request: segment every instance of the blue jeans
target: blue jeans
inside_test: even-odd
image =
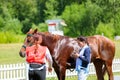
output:
[[[78,71],[78,80],[87,80],[88,74],[88,72],[87,74],[85,69],[80,69],[82,70]]]

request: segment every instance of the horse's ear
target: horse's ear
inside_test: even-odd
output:
[[[29,31],[30,32],[34,31],[33,30],[32,27]]]
[[[28,34],[32,34],[33,33],[33,29],[32,28],[26,33]]]
[[[33,34],[38,32],[38,29],[36,28],[33,33]]]

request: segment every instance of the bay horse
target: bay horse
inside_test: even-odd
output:
[[[31,30],[27,33],[29,34],[33,34],[32,35],[36,34],[41,35],[43,40],[41,45],[46,46],[47,46],[50,51],[51,55],[52,55],[53,63],[53,67],[57,75],[58,79],[59,80],[65,80],[65,76],[66,70],[67,69],[75,68],[75,58],[71,55],[77,53],[78,53],[81,48],[81,47],[78,40],[74,38],[66,37],[68,36],[55,35],[48,32],[46,33],[38,32],[37,29],[35,30]],[[91,36],[87,37],[87,40],[91,48],[91,63],[92,61],[94,65],[96,70],[97,78],[99,80],[104,80],[104,76],[106,70],[107,71],[109,79],[110,80],[114,80],[113,77],[112,66],[112,62],[114,58],[115,52],[115,44],[109,39],[103,36],[97,35],[93,36]],[[21,48],[20,53],[21,57],[23,57],[22,53],[21,52],[23,48]]]

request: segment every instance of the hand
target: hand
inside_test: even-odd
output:
[[[48,71],[51,72],[52,72],[52,68],[50,67],[48,67]]]
[[[80,55],[77,53],[76,53],[72,55],[74,56],[72,57],[78,58]]]

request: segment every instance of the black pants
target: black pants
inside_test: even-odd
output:
[[[46,67],[45,67],[41,70],[29,70],[28,77],[29,75],[29,80],[46,80]]]

